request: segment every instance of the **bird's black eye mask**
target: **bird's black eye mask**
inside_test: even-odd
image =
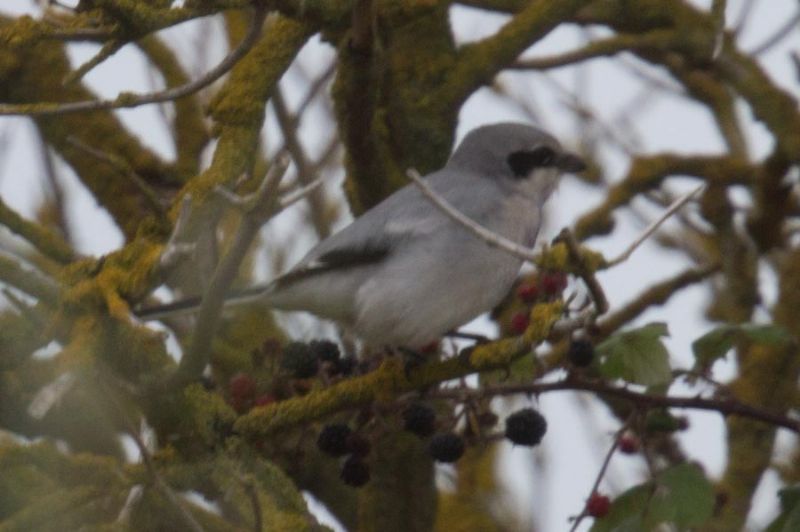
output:
[[[522,150],[511,153],[507,158],[507,162],[515,176],[518,178],[526,178],[534,168],[546,168],[554,165],[557,159],[556,152],[551,148],[546,146],[542,146],[531,150]]]

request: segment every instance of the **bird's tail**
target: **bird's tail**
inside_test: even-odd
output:
[[[141,308],[134,310],[134,315],[142,321],[151,321],[180,316],[193,313],[199,310],[202,302],[202,296],[193,296],[170,303]],[[264,298],[272,289],[272,283],[257,285],[232,291],[225,297],[225,307],[251,303]]]

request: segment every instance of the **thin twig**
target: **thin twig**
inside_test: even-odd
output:
[[[198,79],[177,87],[156,92],[139,94],[127,93],[122,93],[114,99],[96,100],[62,103],[4,104],[0,104],[0,115],[15,115],[38,116],[134,107],[150,104],[171,101],[194,93],[214,82],[226,73],[245,55],[258,39],[267,11],[262,7],[257,7],[254,14],[247,34],[235,49],[229,54],[214,68]]]
[[[182,197],[179,212],[172,232],[166,244],[159,260],[159,264],[162,269],[169,269],[175,265],[180,258],[194,251],[196,247],[195,242],[185,242],[189,219],[191,214],[191,205],[192,201],[191,194],[187,193]]]
[[[682,207],[698,193],[705,189],[705,185],[701,185],[690,192],[679,198],[656,220],[647,227],[641,234],[628,248],[615,258],[607,262],[606,269],[615,266],[627,260],[638,247],[644,242],[670,217],[678,210]]]
[[[249,199],[249,209],[243,216],[239,227],[230,248],[216,269],[203,297],[191,343],[181,360],[178,367],[168,381],[170,387],[185,385],[200,376],[208,362],[212,341],[217,329],[220,315],[230,286],[238,272],[240,264],[246,255],[254,238],[265,221],[279,211],[276,191],[288,165],[288,156],[282,152],[276,159],[256,192]]]
[[[520,245],[494,232],[487,229],[469,218],[456,209],[440,196],[425,182],[414,168],[407,170],[406,174],[420,189],[423,194],[427,198],[446,215],[454,221],[464,227],[491,246],[496,247],[512,255],[527,261],[533,262],[536,257],[534,250]]]
[[[91,156],[110,165],[124,177],[128,179],[142,194],[147,201],[156,212],[162,214],[164,213],[164,207],[160,201],[159,196],[147,182],[126,162],[120,158],[112,154],[97,149],[84,143],[75,136],[70,135],[65,139],[69,144]]]
[[[713,0],[711,10],[711,15],[714,22],[714,38],[710,55],[711,60],[713,61],[717,59],[722,51],[724,43],[725,31],[725,13],[727,4],[727,0]]]
[[[8,284],[48,304],[55,305],[59,297],[60,291],[59,285],[50,277],[40,271],[24,265],[15,257],[9,253],[0,251],[0,281]]]
[[[749,52],[750,57],[756,57],[765,53],[778,44],[793,31],[797,29],[800,22],[800,10],[798,10],[791,18],[772,35],[759,45]]]
[[[105,375],[96,380],[105,391],[105,396],[117,412],[119,417],[125,426],[127,434],[132,438],[138,449],[142,460],[156,487],[176,509],[192,532],[204,532],[204,528],[187,509],[184,504],[177,496],[174,491],[163,479],[152,460],[149,450],[129,416],[124,406],[120,403],[115,395],[116,390],[110,389],[106,379],[109,375]]]
[[[62,85],[67,86],[81,79],[90,71],[121,49],[127,43],[120,40],[112,40],[105,43],[98,53],[74,70],[68,73],[62,81]]]
[[[281,197],[279,201],[280,210],[288,207],[312,193],[325,182],[324,176],[320,176],[304,186],[294,190]]]
[[[800,434],[800,419],[761,409],[738,401],[732,398],[707,398],[699,396],[685,397],[652,394],[644,392],[638,392],[623,386],[619,386],[598,380],[589,380],[573,376],[554,382],[545,382],[488,386],[475,390],[475,393],[483,397],[490,397],[523,394],[539,394],[557,391],[583,391],[595,393],[602,396],[614,397],[628,401],[641,408],[667,408],[704,410],[716,412],[724,416],[736,416],[755,420]],[[430,394],[447,399],[461,396],[463,390],[441,390]]]
[[[604,477],[613,456],[619,444],[620,437],[629,428],[630,418],[614,435],[613,441],[604,458],[603,462],[590,491],[590,496],[596,493],[599,488],[601,482]],[[572,527],[570,528],[570,532],[575,532],[583,519],[588,515],[588,509],[585,504],[579,515],[575,517]]]
[[[579,244],[572,233],[568,228],[564,228],[559,234],[555,240],[562,242],[566,245],[570,258],[570,263],[575,266],[576,272],[585,284],[591,296],[598,315],[606,313],[609,307],[608,301],[602,288],[592,271],[586,265],[580,250]]]

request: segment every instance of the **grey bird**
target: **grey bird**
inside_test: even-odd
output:
[[[255,286],[233,295],[229,303],[262,300],[275,309],[306,311],[349,327],[366,345],[420,348],[496,306],[509,291],[519,273],[523,260],[497,247],[493,247],[442,212],[413,183],[403,187],[310,250],[291,270],[265,285]],[[500,123],[478,127],[467,134],[443,168],[424,177],[432,189],[458,211],[485,228],[528,248],[534,245],[542,217],[542,207],[555,188],[562,173],[583,171],[585,164],[577,155],[564,151],[556,139],[536,127],[520,123]],[[197,308],[197,298],[137,312],[142,320],[154,319]]]

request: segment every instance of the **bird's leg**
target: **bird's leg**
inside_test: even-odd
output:
[[[446,336],[456,338],[471,340],[475,341],[477,345],[484,344],[490,342],[490,339],[484,335],[474,333],[464,332],[455,330],[449,332],[444,335]]]

